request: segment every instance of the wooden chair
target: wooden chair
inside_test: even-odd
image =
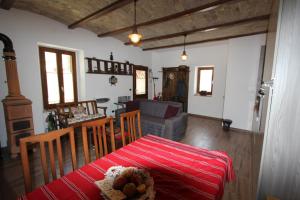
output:
[[[85,163],[87,164],[91,161],[90,154],[88,138],[88,129],[92,129],[92,134],[95,147],[95,153],[96,159],[98,159],[103,156],[109,153],[107,140],[106,125],[109,124],[110,128],[110,136],[111,142],[110,147],[111,145],[111,151],[115,151],[115,146],[114,131],[113,120],[112,116],[107,118],[101,119],[88,122],[82,124],[82,130],[83,146],[85,159]]]
[[[128,136],[129,143],[130,143],[142,137],[142,133],[140,119],[140,110],[135,110],[137,111],[126,112],[128,113],[122,113],[120,116],[121,135],[122,139],[122,145],[125,146],[126,144],[126,139]],[[127,130],[125,130],[125,120],[127,123]],[[137,126],[136,124],[137,121]],[[138,131],[138,136],[137,134]]]
[[[85,101],[80,101],[76,104],[79,106],[83,106],[86,110],[86,113],[89,115],[94,114],[98,114],[97,104],[95,100],[89,100]]]
[[[81,106],[85,108],[86,112],[87,115],[91,115],[98,114],[101,109],[105,117],[106,115],[106,113],[107,107],[104,107],[98,106],[96,100],[86,100],[84,101],[80,101],[73,103],[67,103],[57,104],[55,108],[54,113],[56,120],[57,127],[58,129],[65,128],[68,126],[67,122],[67,118],[72,117],[73,117],[71,111],[73,106],[74,107]]]
[[[25,183],[25,188],[26,192],[30,192],[32,188],[32,181],[30,173],[30,169],[28,156],[28,152],[27,145],[31,144],[35,144],[39,143],[41,160],[42,167],[45,184],[49,183],[49,178],[47,161],[46,150],[45,144],[48,143],[50,162],[50,166],[53,179],[57,179],[56,167],[54,149],[53,143],[56,141],[57,151],[58,163],[61,177],[64,175],[63,156],[62,152],[61,137],[69,134],[69,138],[71,150],[71,157],[73,170],[77,169],[77,165],[74,134],[74,130],[71,126],[70,128],[62,129],[54,131],[47,133],[36,135],[31,136],[20,139],[20,144],[21,160],[23,168],[24,179]]]
[[[106,113],[107,107],[98,106],[96,100],[89,100],[85,101],[80,101],[76,104],[82,106],[86,108],[86,111],[88,115],[93,114],[97,114],[99,113],[99,109],[103,111],[104,116],[106,116]]]

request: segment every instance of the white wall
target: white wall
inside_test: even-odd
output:
[[[183,61],[179,58],[182,52],[182,48],[176,48],[161,50],[153,52],[152,57],[152,68],[154,75],[160,77],[157,86],[157,91],[162,91],[162,78],[161,67],[176,67],[180,65],[186,65],[190,67],[189,84],[189,91],[188,112],[194,114],[203,115],[213,117],[221,118],[223,109],[223,98],[225,89],[225,85],[226,77],[225,79],[227,60],[227,55],[228,41],[221,41],[223,42],[218,42],[199,45],[188,46],[186,49],[188,56],[188,61]],[[194,91],[195,73],[195,68],[199,66],[205,66],[208,65],[215,65],[213,95],[210,97],[206,97],[195,95]]]
[[[111,86],[108,82],[108,76],[104,75],[88,75],[85,73],[84,57],[95,57],[104,59],[108,59],[111,51],[116,61],[123,61],[127,60],[133,63],[138,64],[145,65],[150,67],[151,61],[151,57],[149,52],[143,52],[138,48],[125,46],[121,41],[111,38],[98,38],[96,34],[80,28],[73,30],[69,30],[67,26],[58,22],[45,17],[28,12],[15,9],[8,11],[0,9],[0,22],[1,32],[7,35],[12,39],[16,53],[21,90],[22,94],[33,101],[34,124],[36,133],[44,132],[45,128],[45,114],[43,109],[42,94],[38,49],[38,44],[43,43],[72,49],[76,50],[78,59],[78,87],[80,99],[89,99],[99,97],[107,97],[112,99],[108,106],[110,111],[115,108],[112,104],[119,95],[132,95],[130,90],[132,83],[132,77],[126,76],[118,76],[118,82],[117,86]],[[1,101],[7,94],[7,86],[4,82],[6,78],[5,73],[4,61],[0,61],[0,95]],[[0,130],[1,146],[6,146],[6,133],[4,119],[3,108],[1,103],[0,110]],[[4,48],[2,42],[0,48]]]
[[[226,118],[232,119],[233,121],[232,127],[248,130],[252,130],[252,125],[253,111],[255,102],[257,81],[261,46],[265,45],[266,39],[266,35],[257,35],[249,37],[239,38],[229,40],[229,46],[227,74],[226,85],[224,109],[224,113],[223,117]]]
[[[190,67],[189,94],[188,112],[193,114],[202,115],[219,118],[228,118],[233,120],[232,127],[248,130],[251,130],[252,124],[253,108],[255,100],[255,91],[259,62],[261,45],[265,45],[265,34],[251,36],[223,41],[190,46],[187,47],[188,61],[181,61],[180,56],[182,52],[182,48],[175,48],[156,51],[152,53],[152,67],[155,76],[160,78],[157,85],[157,91],[162,91],[162,78],[161,67],[175,67],[182,64],[186,65]],[[212,97],[194,96],[195,74],[195,67],[205,65],[215,65],[213,93]],[[224,95],[226,99],[224,104]]]

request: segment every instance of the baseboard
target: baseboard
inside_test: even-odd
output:
[[[212,117],[203,115],[194,114],[188,113],[188,115],[193,117],[205,119],[208,119],[217,121],[222,122],[223,119],[221,118]],[[238,132],[243,133],[252,134],[253,132],[248,130],[236,128],[230,127],[230,130],[234,132]]]
[[[220,118],[213,117],[202,115],[188,113],[189,116],[195,117],[199,118],[208,119],[219,121],[222,121],[222,119]]]
[[[231,127],[230,129],[235,132],[240,132],[249,134],[253,134],[253,131],[251,131],[243,129],[235,128]]]

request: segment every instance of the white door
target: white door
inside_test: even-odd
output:
[[[278,36],[275,48],[274,70],[274,80],[272,97],[269,109],[269,116],[266,125],[262,158],[258,195],[258,200],[264,200],[269,196],[273,196],[283,200],[296,200],[300,198],[300,158],[299,154],[300,150],[300,90],[299,86],[300,74],[300,58],[299,54],[300,38],[300,0],[282,0],[280,8],[277,32]]]

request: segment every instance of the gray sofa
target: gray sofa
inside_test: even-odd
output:
[[[151,134],[177,141],[183,139],[187,125],[187,119],[189,114],[182,112],[182,104],[177,102],[166,101],[162,101],[142,100],[139,104],[139,108],[141,112],[141,124],[143,135]],[[168,105],[179,108],[178,112],[177,112],[176,116],[166,119],[164,119],[165,114],[168,107]]]

